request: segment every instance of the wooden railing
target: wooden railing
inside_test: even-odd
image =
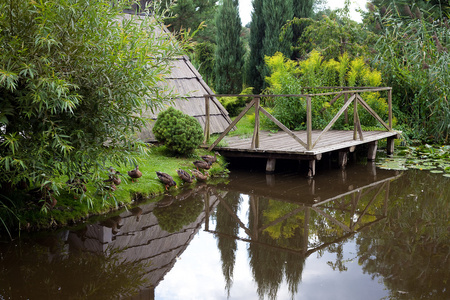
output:
[[[341,89],[341,91],[310,94],[284,95],[204,95],[205,99],[206,122],[204,131],[205,135],[204,144],[209,143],[210,135],[210,97],[252,97],[253,99],[216,140],[208,149],[210,151],[220,142],[252,107],[255,106],[255,122],[251,146],[251,149],[259,148],[259,140],[260,122],[259,113],[261,112],[277,125],[281,129],[308,150],[312,150],[325,133],[328,132],[342,114],[347,112],[349,106],[353,103],[354,107],[354,113],[353,120],[354,128],[353,139],[355,140],[359,137],[362,142],[364,140],[358,110],[358,105],[360,105],[380,123],[388,131],[392,131],[392,87],[359,87],[351,89],[347,87],[321,87],[316,89]],[[260,100],[265,97],[275,98],[280,97],[301,97],[306,99],[306,141],[302,140],[260,105]],[[344,95],[344,104],[328,124],[314,141],[312,141],[312,98],[316,96],[328,96],[334,95],[336,96],[329,102],[331,105]],[[387,91],[388,107],[388,119],[387,124],[363,99],[359,93],[373,92]],[[311,88],[302,88],[306,90]]]

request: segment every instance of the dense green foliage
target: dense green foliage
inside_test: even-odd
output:
[[[387,13],[394,13],[396,16],[401,18],[404,17],[408,18],[421,16],[424,12],[433,19],[442,19],[443,17],[450,18],[450,5],[449,0],[381,0],[371,0],[369,5],[369,9],[373,11],[379,8],[383,15]]]
[[[249,61],[247,67],[246,76],[248,85],[254,88],[255,93],[259,93],[266,87],[264,79],[270,73],[264,63],[264,57],[273,55],[277,52],[281,52],[287,57],[295,56],[299,51],[293,47],[296,44],[304,29],[304,24],[297,24],[287,27],[284,25],[294,18],[304,18],[312,15],[313,1],[285,0],[255,0],[253,3],[250,43],[249,42],[250,50]],[[280,36],[283,32],[283,37]]]
[[[244,50],[242,40],[240,39],[241,27],[241,22],[238,10],[238,1],[234,0],[223,0],[223,4],[219,8],[215,18],[217,32],[216,30],[216,37],[215,66],[215,89],[218,94],[237,94],[242,90],[244,58]]]
[[[346,52],[336,60],[332,59],[325,61],[320,53],[312,50],[309,59],[298,62],[285,58],[280,52],[271,57],[266,57],[266,63],[271,71],[271,76],[267,77],[269,94],[299,94],[303,87],[344,86],[354,87],[359,86],[378,87],[381,83],[381,73],[370,68],[362,58],[350,59]],[[306,125],[306,98],[292,97],[274,98],[272,105],[273,109],[273,114],[278,120],[291,129],[303,129]],[[333,96],[313,96],[312,101],[312,124],[314,129],[323,129],[338,111],[343,104],[343,100],[338,101],[333,105],[329,104]],[[385,98],[381,97],[379,93],[363,93],[362,97],[375,111],[382,119],[386,120],[388,115],[388,106]],[[378,122],[364,109],[359,106],[358,111],[361,124],[365,127],[377,126]],[[345,120],[341,116],[334,128],[341,129],[346,128]],[[308,93],[320,92],[318,89],[308,89]],[[353,115],[353,106],[349,106],[349,115]]]
[[[377,20],[381,36],[375,46],[374,64],[382,73],[386,84],[393,87],[394,92],[393,99],[394,104],[397,108],[396,113],[401,123],[405,125],[404,131],[410,139],[418,139],[423,141],[448,143],[450,131],[450,105],[449,101],[450,89],[450,54],[450,27],[447,21],[442,22],[438,20],[429,22],[425,12],[419,11],[417,17],[403,16],[399,18],[393,11],[389,10],[384,12],[378,11],[372,11],[372,19]]]
[[[259,77],[262,79],[268,74],[268,70],[264,65],[264,56],[268,55],[272,55],[279,51],[288,57],[293,53],[291,49],[293,32],[290,28],[285,34],[285,38],[281,40],[280,37],[281,30],[286,22],[294,17],[292,7],[292,0],[285,1],[275,0],[262,0],[261,3],[254,2],[254,11],[253,15],[256,19],[255,26],[251,25],[250,52],[250,56],[253,61],[249,65],[248,78]],[[261,91],[265,86],[263,80],[252,79],[249,83],[262,84],[259,86],[253,86],[256,92]],[[253,27],[257,30],[253,33]],[[255,34],[255,39],[251,36]]]
[[[174,109],[172,106],[159,114],[154,126],[153,131],[157,140],[162,143],[170,150],[175,153],[184,155],[192,153],[203,141],[203,131],[199,122],[193,117],[187,115],[178,110]]]
[[[312,16],[313,12],[313,7],[315,0],[293,0],[293,7],[292,7],[295,18],[307,18]],[[302,35],[304,30],[306,26],[302,24],[293,26],[292,45],[290,46],[294,47]],[[300,57],[298,51],[293,51],[291,58],[294,59]]]
[[[325,59],[336,59],[341,55],[345,53],[352,57],[362,56],[369,56],[374,44],[377,39],[375,34],[365,29],[362,24],[352,21],[349,17],[345,15],[341,17],[334,12],[329,15],[324,15],[317,20],[309,19],[295,19],[287,25],[295,24],[307,26],[295,47],[299,54],[299,57],[306,58],[308,53],[314,49],[318,51],[323,55]]]
[[[117,176],[123,181],[117,187],[115,191],[107,190],[100,194],[98,182],[90,181],[86,183],[87,190],[83,195],[71,190],[64,190],[58,195],[54,195],[57,200],[55,208],[44,213],[41,208],[44,202],[37,202],[26,193],[16,193],[11,204],[7,198],[1,197],[0,200],[9,206],[0,205],[0,238],[4,238],[8,233],[12,235],[20,229],[34,230],[65,226],[75,221],[82,220],[89,216],[106,213],[123,205],[129,205],[137,200],[142,201],[162,194],[166,191],[164,186],[156,176],[155,171],[161,171],[171,175],[178,185],[182,187],[182,181],[177,174],[176,170],[181,168],[186,170],[193,168],[192,161],[201,159],[200,155],[213,154],[205,150],[197,149],[187,158],[176,157],[164,146],[150,147],[150,155],[133,156],[143,174],[137,182],[131,182],[131,178],[127,175],[127,171],[135,168],[124,165],[117,165],[113,162],[100,172],[100,183],[104,186],[110,185],[101,180],[107,179],[110,173],[109,166],[113,166],[114,170],[122,174]],[[217,175],[226,171],[224,157],[218,157],[219,163],[215,163],[209,170],[210,177],[209,182]],[[60,176],[51,179],[58,185],[66,187],[67,176]],[[184,189],[170,189],[170,194],[178,196]],[[91,200],[85,202],[82,198]]]
[[[263,0],[255,0],[251,3],[253,4],[252,21],[250,27],[250,32],[251,32],[249,41],[250,53],[247,63],[246,68],[246,83],[254,88],[254,92],[258,94],[262,91],[264,84],[264,78],[260,75],[264,67],[264,57],[261,46],[264,38],[264,34],[266,26],[262,13]]]
[[[215,78],[214,68],[215,62],[215,50],[216,44],[209,42],[203,42],[195,45],[194,48],[194,56],[192,61],[194,65],[200,73],[205,82],[210,86],[214,86]]]
[[[161,9],[168,9],[169,16],[163,21],[168,27],[169,30],[175,33],[182,33],[186,31],[192,32],[199,28],[199,25],[202,29],[195,36],[195,41],[199,42],[203,42],[207,41],[214,42],[215,26],[213,17],[217,8],[215,0],[162,0],[163,5]]]
[[[0,2],[0,182],[3,194],[15,188],[18,183],[49,184],[50,178],[63,174],[73,177],[77,173],[83,173],[89,170],[95,178],[105,161],[129,161],[130,152],[145,149],[136,138],[136,132],[145,121],[139,116],[141,111],[155,106],[164,101],[161,82],[169,71],[167,58],[176,54],[177,48],[156,29],[158,16],[138,20],[130,15],[119,21],[124,6],[119,5],[111,6],[110,1],[65,0],[37,1],[10,0]],[[59,186],[53,185],[51,189],[57,192]]]

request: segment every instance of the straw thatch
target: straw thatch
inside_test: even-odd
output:
[[[205,99],[204,95],[210,95],[214,94],[213,92],[203,79],[200,74],[192,64],[187,56],[184,55],[179,57],[171,58],[171,74],[165,78],[167,86],[166,90],[170,91],[176,96],[160,108],[156,108],[154,111],[148,110],[143,113],[142,117],[149,119],[147,125],[139,134],[139,138],[145,142],[155,142],[156,140],[152,131],[153,126],[159,112],[164,110],[171,106],[179,110],[188,115],[196,118],[204,130],[206,120],[205,103]],[[210,133],[222,133],[232,122],[226,110],[216,98],[212,96],[210,104]],[[156,34],[171,35],[167,28],[161,24],[161,31]],[[133,15],[124,13],[122,18],[131,18]],[[147,16],[139,15],[138,18],[148,17]]]

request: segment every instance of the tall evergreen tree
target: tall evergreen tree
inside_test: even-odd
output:
[[[286,57],[290,57],[291,53],[292,29],[290,28],[286,29],[291,32],[287,32],[284,39],[280,41],[280,35],[282,28],[288,21],[293,19],[293,0],[264,0],[263,9],[263,17],[266,23],[266,27],[263,43],[263,51],[264,55],[271,56],[277,52],[282,52]]]
[[[253,6],[252,19],[250,27],[250,37],[249,41],[250,53],[247,67],[247,71],[246,76],[248,85],[254,87],[254,93],[258,94],[261,92],[264,82],[262,76],[260,75],[261,69],[264,65],[262,47],[262,43],[264,38],[265,32],[265,28],[266,24],[262,15],[262,8],[264,0],[253,0]]]
[[[240,38],[241,28],[241,20],[239,16],[238,5],[238,0],[224,0],[218,9],[215,20],[217,29],[216,36],[215,69],[216,80],[215,89],[217,93],[222,94],[230,93],[235,94],[240,93],[242,87],[244,58],[244,49],[243,44]]]
[[[313,13],[313,6],[315,1],[313,0],[293,0],[293,9],[294,17],[301,19],[302,18],[307,18],[312,17]],[[300,25],[294,25],[293,27],[293,31],[292,44],[295,45],[297,44],[306,26],[302,25],[298,24]],[[292,60],[298,57],[298,51],[294,51],[292,55],[291,56]]]
[[[264,87],[264,78],[268,75],[268,71],[264,65],[264,56],[271,56],[278,51],[283,53],[285,56],[290,57],[292,53],[291,49],[293,34],[291,26],[287,30],[284,39],[280,40],[280,35],[282,28],[288,21],[293,19],[294,15],[293,6],[293,0],[253,0],[253,6],[254,10],[252,17],[250,44],[250,59],[248,69],[247,77],[250,85],[253,85],[255,93],[259,93]]]

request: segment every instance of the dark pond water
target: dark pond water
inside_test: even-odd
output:
[[[351,163],[344,171],[332,167],[319,171],[313,180],[305,179],[304,172],[292,171],[266,175],[263,171],[233,168],[228,179],[216,185],[197,185],[179,190],[179,195],[159,197],[157,202],[142,203],[121,212],[76,228],[31,237],[23,234],[20,240],[0,243],[0,299],[276,299],[450,299],[450,248],[449,233],[450,179],[423,170],[395,171],[378,169],[374,164]]]

